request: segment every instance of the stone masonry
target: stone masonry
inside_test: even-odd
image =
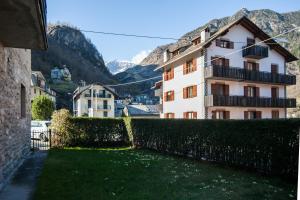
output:
[[[21,165],[24,159],[30,153],[30,125],[31,115],[30,92],[31,64],[31,51],[26,49],[6,48],[0,43],[0,190],[2,189],[16,169]],[[25,100],[23,104],[25,107],[25,112],[21,113],[21,90],[22,84],[25,88]]]

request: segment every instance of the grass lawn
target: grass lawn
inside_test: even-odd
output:
[[[88,200],[99,199],[103,200],[110,199],[127,199],[131,200],[136,199],[140,200],[149,199],[157,200],[161,199],[165,200],[170,199],[174,200],[197,199],[201,199],[205,200],[212,199],[253,199],[257,200],[264,199],[296,199],[296,185],[291,185],[277,179],[262,177],[252,173],[225,168],[181,158],[163,155],[148,151],[126,149],[105,149],[101,150],[79,149],[51,150],[47,159],[42,173],[39,180],[37,189],[33,198],[40,200],[71,199],[81,199]]]

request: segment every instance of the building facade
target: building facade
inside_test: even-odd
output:
[[[298,59],[271,38],[246,17],[243,17],[222,28],[216,32],[207,27],[187,45],[180,46],[174,49],[169,50],[164,53],[164,64],[159,67],[164,69],[163,80],[163,118],[170,118],[214,119],[248,119],[271,118],[286,118],[286,108],[296,107],[296,100],[286,98],[286,86],[291,85],[296,83],[296,76],[286,75],[286,63],[297,60]]]
[[[74,115],[78,117],[82,116],[95,117],[107,117],[111,118],[115,117],[115,99],[116,93],[111,89],[102,85],[98,84],[90,84],[92,85],[82,86],[84,87],[79,87],[74,91],[73,98],[73,111]]]
[[[22,163],[30,151],[30,131],[31,111],[30,92],[31,70],[31,49],[47,49],[46,30],[46,6],[45,1],[41,0],[36,1],[30,0],[26,1],[20,0],[2,0],[0,10],[1,15],[0,22],[1,29],[0,34],[0,123],[0,190],[5,186],[14,172]]]
[[[43,75],[40,71],[32,71],[31,78],[31,103],[35,97],[39,96],[44,95],[50,98],[54,104],[55,106],[56,104],[56,94],[48,85]]]

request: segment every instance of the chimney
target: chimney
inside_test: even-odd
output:
[[[210,37],[209,28],[206,28],[202,30],[201,33],[201,43],[204,42]]]
[[[163,61],[164,63],[168,61],[169,59],[169,51],[168,48],[165,52],[164,50],[163,57]]]

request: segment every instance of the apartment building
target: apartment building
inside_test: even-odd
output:
[[[199,35],[191,39],[191,42],[173,48],[169,48],[164,54],[164,62],[159,68],[163,68],[163,80],[162,84],[163,100],[163,118],[170,118],[214,119],[249,119],[272,118],[286,118],[286,108],[291,108],[296,106],[296,99],[287,99],[286,88],[287,85],[292,85],[296,83],[296,77],[286,73],[286,63],[294,61],[298,59],[264,32],[250,20],[246,17],[242,17],[215,32],[211,27],[204,28]]]
[[[79,87],[74,91],[73,98],[73,111],[74,115],[78,117],[82,116],[95,117],[108,117],[112,118],[115,117],[115,105],[114,105],[116,94],[113,89],[107,87],[100,84],[94,83],[96,84],[86,85],[88,86]]]
[[[46,28],[46,1],[42,0],[1,0],[0,7],[0,28],[1,26],[0,36],[0,124],[0,190],[6,185],[14,173],[30,153],[30,130],[31,114],[30,91],[31,69],[31,49],[44,50],[47,48]]]
[[[44,95],[50,98],[54,104],[55,106],[56,104],[56,94],[48,85],[45,78],[41,72],[39,71],[32,71],[31,78],[31,103],[35,97],[39,96]]]

